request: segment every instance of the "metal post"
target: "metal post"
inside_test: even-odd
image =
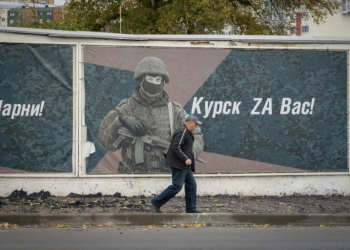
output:
[[[350,118],[349,114],[350,108],[350,92],[349,94],[350,89],[349,85],[350,79],[350,68],[349,49],[347,52],[347,83],[346,81],[347,91],[346,96],[348,97],[347,100],[347,109],[348,117],[347,115],[348,121],[348,125],[347,129],[348,137],[348,144],[347,142],[348,150],[348,163],[347,161],[348,166],[348,170],[350,173],[350,161],[349,163],[350,157],[350,149],[349,145],[350,139],[350,133],[349,129],[350,125]]]
[[[85,102],[84,104],[85,99],[83,95],[85,94],[84,90],[84,59],[83,55],[84,51],[84,46],[79,42],[77,45],[77,56],[76,54],[77,60],[76,66],[77,74],[77,86],[76,86],[78,94],[77,107],[77,119],[76,126],[78,127],[77,132],[77,136],[79,147],[79,149],[77,153],[77,158],[76,167],[77,171],[76,173],[78,177],[86,174],[85,158],[83,157],[83,153],[82,146],[84,142],[82,141],[83,125],[83,115],[85,107]]]

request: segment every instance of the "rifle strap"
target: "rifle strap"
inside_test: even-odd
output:
[[[174,115],[173,104],[170,100],[170,102],[168,102],[169,120],[170,124],[171,137],[171,139],[174,133]]]
[[[130,104],[130,98],[127,100],[128,110],[130,114],[130,116],[134,116],[132,114],[132,112]]]

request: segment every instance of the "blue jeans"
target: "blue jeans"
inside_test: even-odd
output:
[[[172,184],[168,187],[160,194],[156,197],[152,199],[152,203],[157,207],[161,207],[172,198],[179,192],[180,192],[185,182],[185,194],[186,208],[186,212],[192,212],[196,210],[196,193],[197,185],[191,170],[179,169],[175,168],[171,168],[172,170]]]

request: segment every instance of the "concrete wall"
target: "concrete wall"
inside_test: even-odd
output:
[[[225,195],[262,196],[289,195],[297,194],[308,195],[350,195],[350,175],[338,175],[336,176],[269,176],[265,177],[261,176],[214,177],[210,177],[196,176],[198,191],[198,195],[202,196],[207,195],[216,195],[220,194]],[[170,177],[130,178],[108,178],[100,177],[78,178],[55,178],[51,177],[43,178],[0,178],[0,196],[7,196],[13,191],[22,189],[28,193],[38,192],[42,190],[49,191],[51,195],[60,196],[65,196],[70,193],[85,194],[94,194],[100,192],[104,195],[112,195],[118,192],[122,195],[129,196],[136,196],[143,195],[151,198],[154,194],[158,194],[172,182]],[[184,194],[183,189],[180,194]]]

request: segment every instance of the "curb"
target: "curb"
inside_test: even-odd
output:
[[[307,226],[325,225],[326,226],[345,226],[350,225],[350,214],[341,214],[337,215],[329,214],[243,214],[221,213],[188,214],[166,213],[159,214],[151,213],[133,213],[113,214],[110,213],[106,214],[20,214],[0,214],[0,224],[4,223],[15,224],[20,226],[39,225],[49,225],[62,224],[71,226],[86,225],[167,225],[194,224],[215,224],[238,225],[284,225]]]

